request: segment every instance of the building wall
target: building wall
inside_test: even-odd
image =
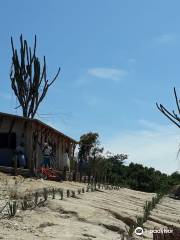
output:
[[[73,143],[67,138],[62,136],[49,128],[42,125],[36,122],[30,121],[25,120],[27,119],[21,119],[8,117],[4,117],[0,121],[0,133],[5,132],[3,133],[8,133],[14,120],[14,123],[11,132],[16,133],[16,145],[19,145],[22,141],[25,145],[25,152],[27,159],[27,167],[33,170],[35,165],[37,169],[39,168],[43,160],[42,152],[43,144],[48,141],[53,148],[55,157],[53,158],[55,159],[54,164],[54,168],[58,170],[63,170],[65,165],[63,158],[64,153],[68,148],[69,155],[71,158],[72,154],[72,150]],[[1,164],[1,156],[4,154],[3,151],[7,151],[9,155],[9,159],[13,157],[14,151],[11,149],[0,149],[0,166]]]
[[[36,150],[32,150],[32,162],[35,161],[36,163],[36,167],[38,168],[40,167],[43,160],[42,150],[43,148],[44,143],[47,142],[51,145],[53,149],[53,153],[54,157],[52,161],[53,163],[53,167],[58,170],[63,170],[66,164],[63,160],[64,160],[64,154],[67,148],[68,150],[70,158],[71,157],[73,152],[72,151],[72,146],[71,142],[67,138],[62,136],[47,128],[41,125],[36,123],[32,123],[31,129],[32,135],[32,146],[33,144],[33,135],[36,134],[38,139],[38,144],[36,144]]]
[[[26,126],[25,121],[20,120],[7,117],[3,117],[3,119],[1,118],[0,134],[1,133],[9,133],[11,127],[11,132],[16,134],[16,146],[20,144],[22,141],[25,145],[25,150],[27,150],[27,158],[29,159],[30,150],[29,149],[29,141],[27,137],[29,129]],[[15,152],[13,149],[9,148],[7,150],[7,148],[5,149],[0,149],[0,164],[2,161],[2,155],[4,158],[8,157],[7,158],[7,162],[9,162],[7,165],[12,165],[12,163],[10,163],[10,159],[8,158],[11,158],[12,159]],[[4,154],[3,156],[3,152],[6,152],[5,156]],[[3,163],[4,161],[5,163],[6,159],[3,159]]]

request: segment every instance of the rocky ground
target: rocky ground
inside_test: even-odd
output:
[[[23,198],[24,195],[47,188],[60,188],[64,189],[64,197],[61,201],[58,193],[53,200],[51,194],[42,206],[26,210],[22,210],[19,200],[17,200],[19,206],[16,216],[12,218],[8,218],[5,214],[5,209],[0,215],[0,239],[25,240],[47,239],[70,240],[117,240],[123,239],[122,234],[127,233],[130,225],[135,221],[137,216],[143,215],[143,207],[146,201],[151,200],[155,194],[136,191],[124,188],[117,190],[110,190],[100,189],[96,191],[78,194],[78,189],[87,188],[86,184],[71,182],[66,182],[60,183],[51,181],[37,180],[29,178],[25,178],[19,176],[15,177],[10,176],[0,173],[0,210],[10,198],[16,197],[18,199]],[[148,220],[144,225],[145,230],[159,228],[166,226],[170,227],[175,226],[180,228],[180,201],[172,199],[166,196],[160,202],[152,212]],[[67,189],[74,190],[77,196],[73,197],[67,198],[66,193]],[[152,234],[146,231],[141,239],[152,239]]]

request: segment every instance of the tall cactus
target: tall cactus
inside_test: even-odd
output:
[[[36,45],[37,41],[35,36],[34,46],[32,51],[28,45],[27,41],[23,39],[22,34],[20,37],[20,53],[18,56],[18,51],[14,47],[13,39],[11,36],[12,56],[12,62],[10,74],[11,86],[19,102],[19,106],[17,108],[21,107],[23,112],[23,117],[34,118],[40,104],[43,100],[46,95],[49,88],[56,80],[60,72],[60,67],[57,72],[54,78],[50,82],[47,78],[46,69],[46,60],[44,55],[43,63],[41,64],[38,57],[36,55]]]

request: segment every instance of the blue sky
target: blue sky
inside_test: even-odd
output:
[[[179,131],[156,110],[155,102],[161,102],[171,108],[175,107],[173,99],[173,85],[180,93],[180,28],[179,1],[150,1],[138,0],[134,1],[108,0],[77,0],[29,1],[21,0],[11,1],[1,1],[0,14],[0,99],[0,111],[21,114],[15,109],[16,101],[10,88],[9,74],[11,62],[11,54],[10,37],[12,36],[17,47],[21,32],[31,45],[35,34],[37,34],[38,44],[38,54],[41,59],[46,56],[48,68],[48,75],[51,80],[60,65],[61,73],[59,78],[50,90],[48,96],[39,110],[37,117],[78,140],[80,135],[89,131],[96,131],[100,134],[102,143],[109,151],[129,154],[129,161],[135,161],[161,170],[170,173],[178,169],[179,165],[176,157],[179,141]]]

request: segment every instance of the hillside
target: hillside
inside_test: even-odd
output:
[[[49,181],[39,180],[17,176],[16,178],[0,173],[0,210],[5,204],[9,200],[9,196],[17,198],[18,206],[18,210],[14,218],[7,219],[6,214],[7,212],[6,207],[1,214],[0,225],[0,239],[24,239],[33,240],[38,239],[86,240],[95,239],[100,240],[104,239],[111,240],[116,240],[121,239],[121,233],[126,232],[130,225],[136,221],[136,217],[142,215],[145,202],[151,200],[155,194],[136,191],[124,188],[117,190],[106,190],[101,188],[96,191],[92,191],[86,192],[87,186],[88,185],[74,182],[65,182],[61,183]],[[147,229],[154,229],[154,227],[171,226],[175,226],[180,228],[180,201],[164,197],[152,212],[148,221],[143,225]],[[53,188],[58,189],[60,188],[64,189],[64,198],[60,201],[60,196],[57,192],[54,200],[50,194],[45,204],[35,208],[28,209],[24,211],[21,208],[21,203],[24,195],[29,195],[37,191],[43,191],[43,188]],[[67,198],[66,193],[67,189],[75,191],[76,196]],[[143,239],[152,239],[152,235],[146,232]],[[78,189],[85,188],[85,193],[78,194]]]

